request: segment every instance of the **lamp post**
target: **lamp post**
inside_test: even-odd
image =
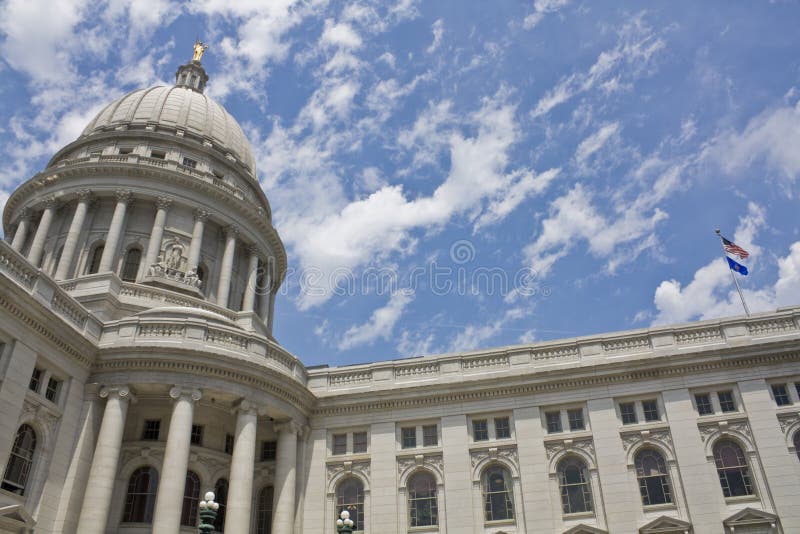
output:
[[[214,502],[215,494],[210,491],[205,494],[204,500],[199,503],[199,513],[200,519],[199,530],[201,534],[210,534],[214,529],[214,522],[216,518],[220,503]]]
[[[352,534],[354,523],[350,518],[350,514],[347,510],[343,510],[340,515],[340,519],[336,521],[338,533],[343,534]]]

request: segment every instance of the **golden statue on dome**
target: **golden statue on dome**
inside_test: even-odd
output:
[[[195,41],[193,48],[193,56],[192,61],[200,61],[204,53],[208,48],[208,44],[203,43],[199,39]]]

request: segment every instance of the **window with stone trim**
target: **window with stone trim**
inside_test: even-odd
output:
[[[575,409],[571,409],[567,410],[567,416],[569,424],[570,431],[577,431],[585,429],[585,424],[583,412],[583,408],[579,408]]]
[[[485,441],[489,440],[488,421],[485,419],[476,419],[472,421],[473,431],[473,437],[474,441]]]
[[[204,428],[202,425],[192,425],[191,429],[190,442],[193,445],[202,446],[203,442],[203,438]]]
[[[38,393],[41,382],[43,376],[44,370],[36,367],[33,371],[29,384],[29,388],[30,390]]]
[[[353,444],[353,454],[366,453],[368,448],[368,443],[367,432],[355,432],[352,434]]]
[[[104,244],[102,243],[97,245],[93,248],[89,257],[89,261],[87,265],[87,274],[96,274],[99,270],[99,268],[104,249]]]
[[[547,429],[548,433],[557,433],[562,432],[561,414],[559,410],[545,413],[546,419]]]
[[[669,476],[665,460],[660,452],[651,448],[644,448],[637,452],[634,461],[642,501],[644,506],[648,506],[672,503],[672,494]]]
[[[427,447],[432,446],[438,446],[438,425],[423,425],[422,429],[423,433],[423,446]]]
[[[2,483],[0,487],[5,490],[18,495],[25,495],[30,475],[34,462],[37,443],[37,435],[33,428],[27,424],[23,424],[18,428],[7,464]]]
[[[272,530],[272,516],[274,492],[274,488],[271,486],[266,486],[259,492],[258,496],[256,514],[256,534],[271,534]]]
[[[577,456],[569,455],[560,461],[557,468],[562,504],[562,510],[564,514],[584,513],[593,511],[593,506],[590,475],[586,463]]]
[[[784,383],[777,384],[772,384],[771,388],[774,400],[778,406],[790,405],[792,403],[787,389],[787,385]]]
[[[122,281],[127,282],[135,282],[138,274],[142,256],[142,249],[137,247],[133,247],[129,249],[125,255],[121,276]]]
[[[514,503],[511,474],[505,467],[498,465],[489,465],[482,473],[481,481],[484,505],[484,517],[486,522],[501,521],[509,521],[514,519]]]
[[[401,445],[403,449],[414,448],[417,446],[416,433],[416,427],[401,427]]]
[[[160,436],[160,420],[145,420],[142,436],[142,440],[151,441],[157,441]]]
[[[138,468],[134,471],[129,479],[124,508],[123,517],[122,521],[128,523],[152,523],[159,478],[158,472],[154,467],[148,466]]]
[[[180,524],[183,526],[196,527],[197,523],[197,517],[200,493],[200,480],[198,475],[192,471],[187,471],[184,492],[184,497],[182,503],[181,519]]]
[[[715,464],[723,493],[726,498],[745,496],[754,494],[753,486],[748,463],[744,452],[739,444],[729,439],[721,439],[714,444],[713,453]]]
[[[639,421],[635,409],[635,403],[631,402],[619,403],[619,408],[622,421],[623,424],[635,424]]]
[[[332,455],[343,455],[347,453],[347,434],[341,433],[343,434],[333,434],[332,439]]]
[[[695,404],[699,415],[710,415],[714,413],[713,403],[712,403],[710,393],[700,393],[695,395]]]
[[[649,422],[660,421],[660,415],[658,406],[658,402],[654,399],[642,400],[642,408],[644,416],[645,421]]]
[[[718,398],[720,404],[720,408],[722,412],[732,412],[737,411],[737,407],[733,391],[728,390],[717,392]]]
[[[364,500],[364,488],[362,482],[358,479],[354,477],[348,477],[338,484],[336,490],[336,518],[340,515],[343,510],[347,510],[350,515],[350,519],[354,521],[353,532],[359,532],[364,530],[365,513]]]
[[[273,440],[269,440],[265,441],[262,441],[261,448],[260,461],[271,461],[276,459],[277,449],[277,442]]]
[[[409,526],[412,528],[438,526],[437,484],[434,477],[430,472],[424,471],[418,471],[409,478],[407,486],[409,517]]]
[[[495,439],[506,439],[511,438],[511,432],[510,421],[509,417],[494,417],[494,421]]]
[[[51,376],[48,380],[47,387],[45,393],[45,398],[50,401],[54,403],[58,403],[58,397],[61,387],[61,381]]]

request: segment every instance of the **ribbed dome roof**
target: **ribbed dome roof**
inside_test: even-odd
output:
[[[136,127],[155,126],[157,130],[174,132],[181,129],[187,136],[192,135],[208,141],[223,152],[228,152],[250,169],[251,176],[255,177],[255,162],[250,144],[238,122],[220,105],[202,93],[183,86],[157,86],[152,88],[136,90],[109,104],[92,120],[82,133],[84,137],[100,131],[115,129],[121,126]]]

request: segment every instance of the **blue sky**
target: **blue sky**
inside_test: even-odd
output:
[[[54,151],[74,139],[103,104],[137,87],[172,83],[175,68],[189,58],[195,36],[211,44],[203,62],[211,78],[208,91],[244,125],[257,155],[260,181],[273,206],[276,227],[286,243],[291,271],[277,304],[275,337],[308,365],[352,363],[531,342],[742,313],[713,231],[717,227],[752,253],[742,287],[753,310],[767,310],[800,302],[800,220],[797,207],[800,170],[800,8],[796,2],[618,2],[551,0],[449,1],[202,0],[188,3],[154,0],[106,2],[13,0],[0,3],[0,201],[43,166]]]

